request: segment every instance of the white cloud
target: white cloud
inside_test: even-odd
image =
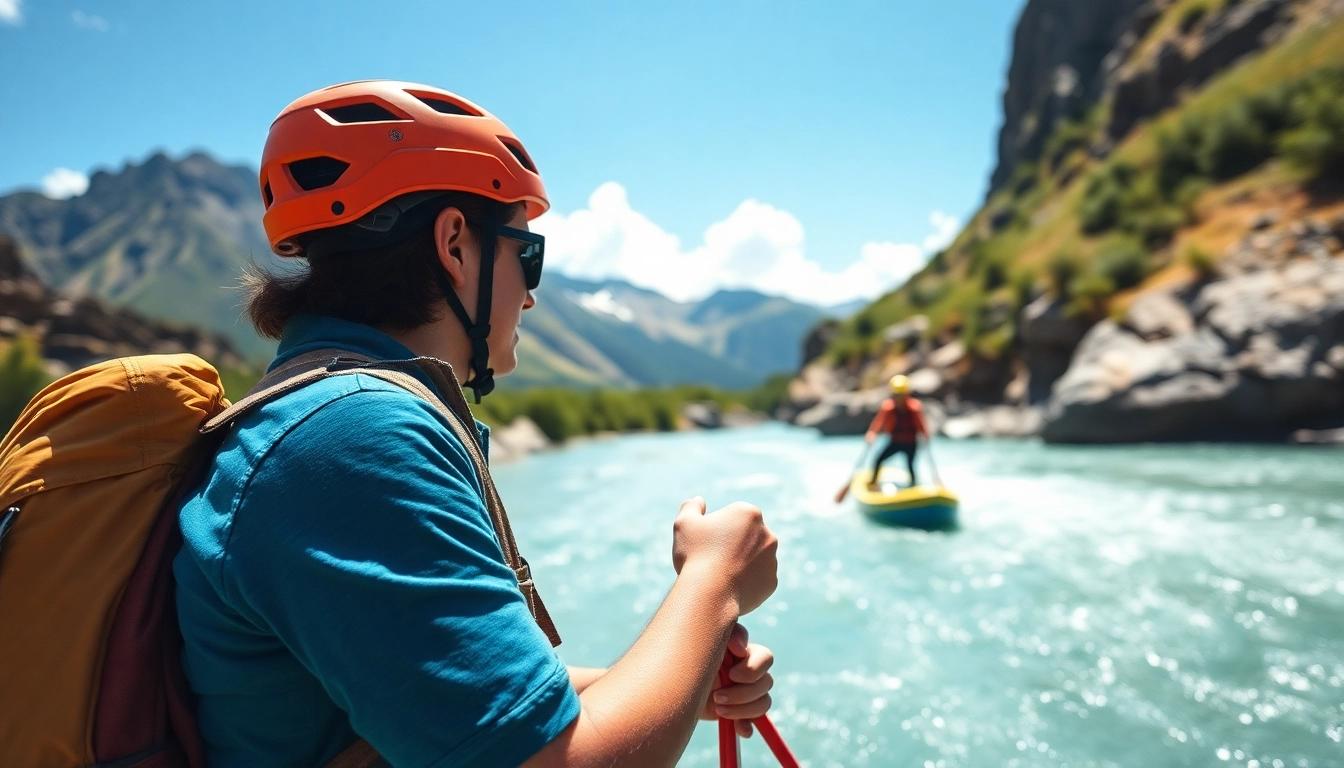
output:
[[[88,188],[89,180],[86,174],[66,168],[57,168],[42,178],[42,190],[46,196],[55,199],[63,199],[83,194]]]
[[[22,12],[21,10],[22,0],[0,0],[0,23],[5,23],[13,25],[19,25],[22,21]]]
[[[86,13],[80,10],[74,10],[72,13],[72,20],[75,25],[79,27],[99,32],[106,32],[110,29],[110,24],[106,19],[96,15]]]
[[[960,229],[960,223],[955,216],[936,210],[929,215],[930,224],[933,230],[922,242],[923,247],[927,253],[933,253],[946,247],[954,240]]]
[[[931,234],[919,243],[870,242],[863,245],[855,261],[840,269],[829,269],[807,257],[804,227],[795,215],[760,201],[748,198],[724,219],[707,227],[701,244],[686,249],[680,240],[631,206],[624,186],[608,181],[592,192],[587,207],[567,214],[551,212],[535,222],[535,228],[548,237],[548,263],[571,275],[593,278],[616,277],[657,290],[677,300],[697,299],[723,287],[746,287],[822,305],[873,297],[900,284],[923,265],[930,252],[948,243],[957,231],[956,219],[937,210],[930,215]]]

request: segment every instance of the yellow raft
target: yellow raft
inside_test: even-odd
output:
[[[853,475],[849,492],[862,512],[877,523],[934,530],[956,527],[959,499],[945,487],[924,485],[906,488],[900,486],[907,478],[906,474],[898,469],[883,469],[876,487],[870,487],[871,470],[861,470]]]

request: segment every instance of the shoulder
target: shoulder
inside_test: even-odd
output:
[[[358,373],[327,378],[284,396],[259,408],[256,421],[240,423],[240,433],[259,431],[258,461],[274,460],[276,453],[288,459],[319,459],[323,463],[346,458],[365,462],[376,456],[383,460],[420,454],[429,449],[445,453],[470,467],[469,455],[435,406],[409,391],[378,378]]]

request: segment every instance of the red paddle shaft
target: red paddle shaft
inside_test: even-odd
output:
[[[763,715],[751,721],[783,768],[800,768],[798,761],[785,743],[768,715]],[[721,717],[718,721],[718,731],[721,768],[740,768],[740,751],[734,721]],[[730,652],[726,652],[718,672],[719,687],[726,687],[730,685],[729,671],[737,660]]]

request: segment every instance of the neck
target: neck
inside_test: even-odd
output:
[[[473,375],[469,368],[471,344],[465,332],[453,315],[447,315],[435,321],[409,330],[382,329],[386,333],[400,342],[418,356],[427,356],[437,358],[450,364],[459,381],[465,381]]]

